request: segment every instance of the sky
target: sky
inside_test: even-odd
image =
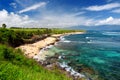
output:
[[[63,28],[75,26],[87,26],[89,27],[94,26],[92,27],[96,26],[109,25],[107,26],[115,25],[120,26],[120,0],[0,0],[0,25],[4,24],[3,23],[7,24],[8,27],[46,27],[50,28],[52,27],[59,28]]]

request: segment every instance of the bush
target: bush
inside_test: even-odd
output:
[[[15,57],[15,56],[11,54],[11,51],[5,48],[4,50],[3,48],[3,51],[4,55],[3,55],[5,59],[9,60],[13,60],[11,59]]]
[[[19,45],[23,44],[23,41],[20,35],[17,34],[12,30],[5,29],[1,28],[0,31],[0,43],[12,46],[13,47],[19,46]]]

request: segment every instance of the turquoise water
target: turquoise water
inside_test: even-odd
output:
[[[78,64],[83,64],[89,67],[98,72],[97,75],[101,76],[104,80],[120,80],[120,33],[119,31],[115,32],[115,31],[110,32],[106,31],[99,32],[95,31],[88,31],[87,33],[83,34],[79,34],[66,36],[62,38],[62,42],[61,40],[57,45],[50,49],[52,52],[57,53],[63,56],[65,58],[61,59],[61,62],[71,63],[75,65],[70,65],[75,69],[80,67],[77,67]]]

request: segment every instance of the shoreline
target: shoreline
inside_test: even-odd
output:
[[[25,53],[23,54],[29,58],[31,58],[37,61],[38,62],[44,67],[48,69],[51,69],[55,67],[53,66],[55,66],[64,73],[66,73],[67,76],[71,77],[75,80],[79,80],[80,79],[84,80],[88,80],[86,76],[85,75],[78,72],[74,71],[75,70],[66,64],[60,63],[58,61],[60,57],[60,56],[55,57],[57,56],[50,57],[52,56],[49,57],[50,56],[46,56],[50,54],[48,53],[43,53],[43,51],[45,51],[52,47],[53,46],[59,41],[60,41],[62,36],[64,36],[76,34],[83,34],[86,32],[75,32],[73,33],[57,34],[51,35],[51,36],[44,39],[36,42],[32,44],[28,44],[22,45],[16,48],[19,48]],[[51,62],[51,59],[54,60],[56,61]],[[48,58],[50,59],[48,61],[47,57]]]
[[[46,49],[48,47],[49,49],[50,45],[53,45],[60,40],[60,37],[63,36],[75,34],[82,34],[86,32],[73,32],[71,33],[58,34],[54,34],[46,38],[31,44],[25,44],[20,46],[15,49],[19,49],[18,48],[20,49],[25,53],[23,54],[29,58],[35,58],[37,54],[38,56],[38,53],[40,58],[41,56],[41,59],[45,59],[45,55],[43,53],[42,55],[42,50]]]
[[[41,51],[47,47],[48,46],[52,44],[52,45],[56,42],[58,41],[58,37],[62,36],[60,35],[55,35],[55,37],[53,37],[51,36],[36,42],[32,44],[25,44],[18,47],[16,47],[20,49],[25,53],[23,54],[29,58],[35,58],[33,57],[41,53]],[[42,53],[40,57],[43,57]]]

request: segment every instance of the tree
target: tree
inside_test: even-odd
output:
[[[6,24],[2,24],[2,28],[6,28]]]

